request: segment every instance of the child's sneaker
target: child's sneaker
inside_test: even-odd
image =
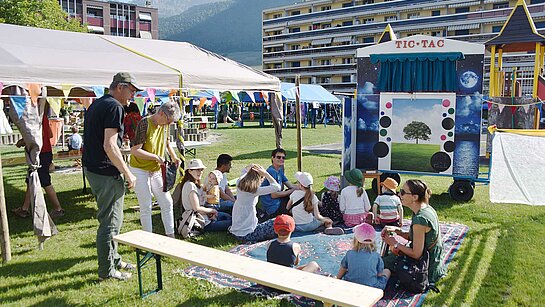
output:
[[[331,235],[340,235],[344,234],[344,230],[342,228],[338,227],[329,227],[331,228],[327,228],[324,230],[324,234]]]

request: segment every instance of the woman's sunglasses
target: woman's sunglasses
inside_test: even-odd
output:
[[[399,192],[400,195],[403,196],[406,194],[411,195],[413,194],[408,192],[406,192],[402,187]]]

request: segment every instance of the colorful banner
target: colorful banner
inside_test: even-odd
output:
[[[66,84],[62,84],[61,87],[62,90],[65,98],[68,98],[71,90],[73,87],[73,85]]]
[[[205,104],[205,102],[208,100],[204,97],[202,97],[201,96],[199,105],[197,109],[198,109],[198,111],[202,110],[202,109]]]
[[[140,112],[141,115],[145,109],[145,102],[147,98],[143,97],[138,97],[134,98],[135,105],[137,105]]]
[[[147,88],[146,91],[148,96],[153,103],[155,100],[156,93],[156,89],[154,88]]]
[[[37,104],[37,100],[40,94],[41,90],[41,85],[39,84],[33,83],[29,83],[31,84],[27,84],[27,89],[31,98],[31,101],[34,106],[38,105]]]
[[[27,97],[25,96],[11,96],[10,99],[12,103],[15,108],[17,114],[19,118],[21,118],[24,112],[27,102]]]
[[[240,97],[239,99],[238,95],[236,91],[229,91],[230,95],[231,94],[233,102],[234,101],[240,101]]]
[[[93,86],[92,89],[96,97],[101,97],[103,96],[105,91],[104,87],[98,86]]]
[[[59,116],[61,107],[61,98],[56,98],[48,97],[46,98],[52,110],[55,114],[57,116]]]
[[[211,105],[212,108],[215,107],[216,103],[217,105],[218,100],[214,95],[211,99],[212,102]]]

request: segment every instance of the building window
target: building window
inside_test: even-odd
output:
[[[273,19],[279,18],[283,17],[282,16],[281,12],[280,14],[275,14],[273,15]]]
[[[464,29],[466,30],[455,30],[455,36],[462,35],[468,35],[470,34],[468,29]]]
[[[331,26],[331,24],[329,23],[325,23],[327,24],[322,24],[321,27],[323,29],[330,28]]]
[[[545,0],[531,0],[530,3],[532,4],[536,4],[545,3]]]
[[[349,75],[347,76],[342,76],[342,82],[345,83],[350,83],[351,81],[351,76]]]
[[[342,26],[352,26],[353,24],[353,22],[351,21],[343,21],[342,24]]]
[[[374,2],[374,0],[364,0],[362,4],[364,5],[367,4],[373,4]]]
[[[353,6],[351,2],[347,2],[349,3],[343,3],[342,6],[344,8],[348,7],[352,7]]]
[[[415,12],[413,13],[408,13],[407,15],[407,19],[412,19],[417,18],[421,15],[420,14],[419,12]]]
[[[300,15],[300,11],[292,11],[291,14],[291,16]]]
[[[468,7],[462,7],[460,8],[456,8],[455,11],[456,14],[463,13],[465,13],[470,12],[470,8]]]
[[[331,78],[329,77],[320,77],[319,79],[319,83],[329,83],[331,82]]]
[[[299,61],[293,61],[295,62],[291,62],[291,67],[300,67],[301,65]]]
[[[384,17],[384,21],[388,22],[392,21],[396,21],[397,20],[397,16],[393,15],[394,16],[386,16]]]
[[[493,4],[493,9],[499,9],[508,8],[509,6],[509,2],[500,2],[502,3],[497,3]]]
[[[321,11],[331,10],[331,6],[323,6],[322,8],[321,6]]]
[[[363,43],[374,43],[374,37],[364,37],[363,39]]]
[[[329,59],[323,59],[325,60],[320,60],[320,65],[324,66],[325,65],[331,65],[331,60]]]
[[[295,33],[300,32],[300,28],[292,28],[288,31],[290,31],[290,33]]]
[[[352,58],[343,58],[342,61],[343,64],[351,64],[352,62]]]
[[[492,33],[497,33],[501,31],[502,27],[503,26],[493,26],[492,29]]]
[[[282,64],[280,63],[277,63],[273,64],[273,66],[274,69],[278,69],[282,68]]]
[[[431,36],[435,36],[440,37],[442,36],[442,31],[432,31],[431,34]]]
[[[431,13],[432,16],[439,16],[441,15],[441,11],[439,10],[433,10]]]
[[[298,45],[292,45],[290,49],[293,50],[299,50],[300,49],[300,45],[296,44]]]
[[[539,29],[540,28],[545,28],[545,21],[540,21],[542,22],[535,22],[535,27]]]
[[[364,19],[363,22],[365,24],[369,24],[374,23],[374,18],[366,18],[368,19]]]

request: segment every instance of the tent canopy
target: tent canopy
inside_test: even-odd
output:
[[[4,24],[0,24],[0,79],[4,84],[17,83],[36,83],[47,85],[108,86],[114,74],[120,71],[127,71],[133,73],[141,87],[160,88],[180,88],[180,78],[184,89],[246,90],[280,91],[280,82],[277,78],[188,43],[97,35],[27,27]]]
[[[300,84],[300,101],[310,103],[314,102],[330,104],[340,104],[341,101],[320,85],[314,84]],[[295,101],[296,97],[296,89],[294,83],[287,83],[281,82],[281,92],[284,99],[288,101]]]

